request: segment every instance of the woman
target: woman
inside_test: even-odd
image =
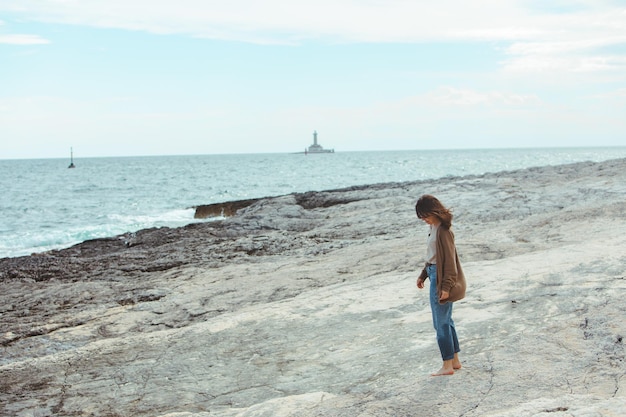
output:
[[[452,316],[453,303],[465,297],[466,285],[465,279],[456,249],[453,232],[451,231],[452,213],[438,199],[431,195],[424,195],[417,200],[416,208],[417,217],[430,225],[427,243],[427,259],[426,264],[417,281],[417,288],[423,289],[426,278],[430,278],[430,302],[434,327],[436,331],[437,340],[443,361],[443,367],[431,376],[453,375],[455,369],[461,369],[461,364],[458,354],[460,350],[454,323]]]

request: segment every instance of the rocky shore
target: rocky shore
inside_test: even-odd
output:
[[[0,259],[0,416],[168,416],[172,417],[317,416],[622,416],[626,407],[626,300],[626,159],[422,181],[371,185],[198,207],[197,216],[227,216],[218,221],[202,221],[177,229],[161,228],[81,243],[71,248],[24,257]],[[461,343],[463,368],[450,377],[429,377],[440,365],[426,293],[414,287],[423,259],[426,226],[415,218],[414,201],[423,193],[434,194],[454,210],[457,244],[468,282],[467,298],[455,304],[455,318]]]

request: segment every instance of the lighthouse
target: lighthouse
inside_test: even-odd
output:
[[[325,149],[320,145],[318,143],[317,135],[317,131],[313,131],[313,144],[308,147],[305,151],[304,153],[306,154],[313,153],[334,153],[334,149]]]

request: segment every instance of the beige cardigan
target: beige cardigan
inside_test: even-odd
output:
[[[442,304],[446,302],[452,302],[460,300],[465,297],[466,289],[466,282],[456,249],[453,232],[449,229],[443,227],[439,227],[437,233],[436,247],[437,283],[437,290],[440,299],[442,291],[447,291],[450,295]],[[428,277],[426,269],[427,263],[418,278],[424,281]]]

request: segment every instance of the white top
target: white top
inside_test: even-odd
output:
[[[430,225],[430,230],[428,235],[427,244],[427,253],[426,258],[428,263],[432,264],[436,264],[436,241],[439,225]]]

